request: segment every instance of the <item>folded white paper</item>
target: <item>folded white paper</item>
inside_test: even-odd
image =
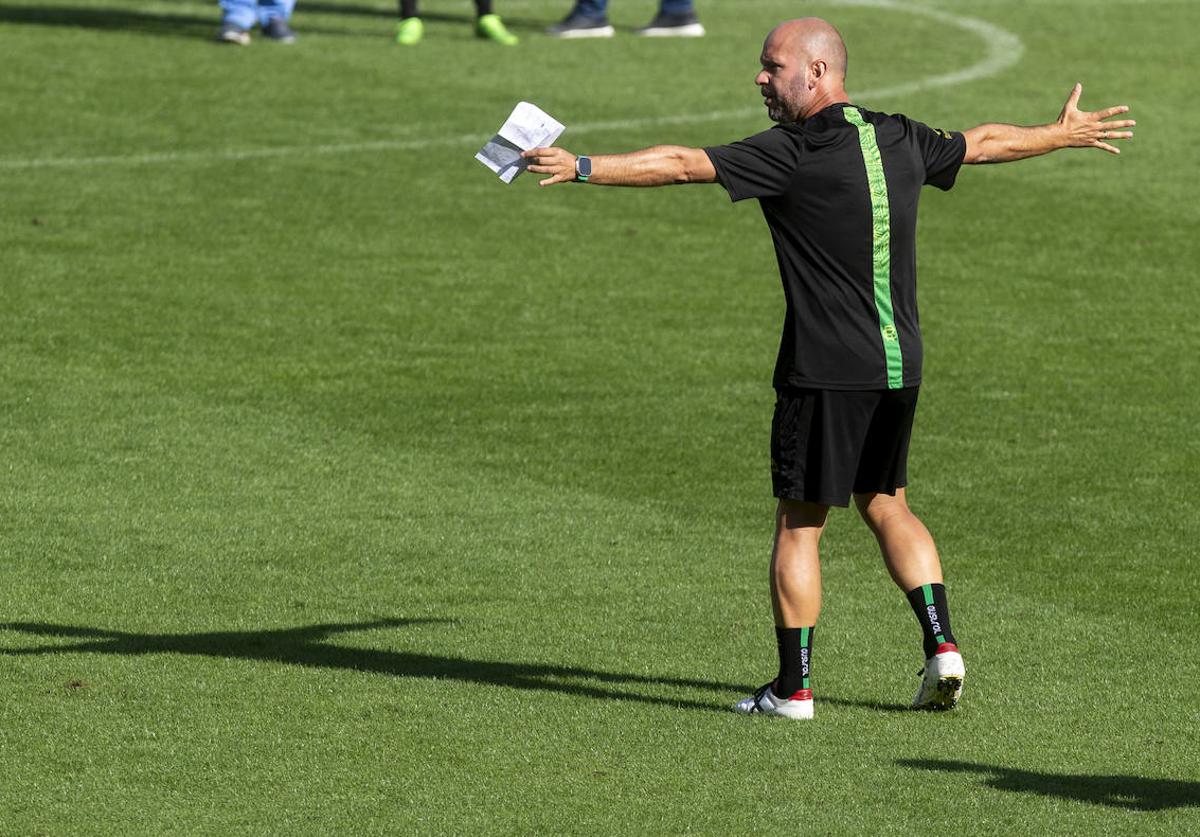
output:
[[[533,104],[521,101],[514,109],[497,134],[493,136],[474,157],[498,175],[503,182],[509,183],[527,168],[527,161],[520,157],[520,152],[552,144],[565,130],[564,126]]]

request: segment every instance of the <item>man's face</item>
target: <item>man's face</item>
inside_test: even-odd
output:
[[[783,39],[776,34],[772,34],[765,43],[760,58],[762,69],[755,79],[768,110],[768,115],[773,121],[781,123],[799,121],[812,94],[807,85],[807,62],[793,50],[787,49]]]

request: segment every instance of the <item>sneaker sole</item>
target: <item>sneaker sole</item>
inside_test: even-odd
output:
[[[638,30],[638,34],[643,37],[701,37],[705,35],[706,31],[702,24],[697,23],[682,26],[670,27],[661,27]]]
[[[238,35],[234,34],[228,35],[221,34],[216,39],[217,43],[229,44],[241,46],[247,46],[251,44],[251,39],[249,35]]]
[[[600,38],[609,38],[614,36],[615,31],[611,25],[610,26],[581,29],[575,29],[558,32],[547,32],[552,37],[563,39]]]
[[[962,690],[964,678],[955,674],[939,678],[933,694],[923,705],[917,708],[935,711],[947,711],[956,707]]]
[[[789,707],[769,713],[757,712],[742,708],[736,704],[732,707],[734,712],[748,716],[779,718],[790,720],[812,720],[814,716],[811,701],[807,707]]]
[[[814,704],[813,700],[801,701],[793,701],[783,707],[778,708],[772,712],[764,712],[755,709],[751,699],[740,701],[732,705],[730,709],[739,714],[748,716],[777,717],[792,720],[811,720],[814,716]]]

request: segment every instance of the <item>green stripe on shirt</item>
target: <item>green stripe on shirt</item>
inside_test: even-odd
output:
[[[898,330],[895,324],[890,289],[891,282],[890,247],[890,211],[886,181],[874,126],[865,122],[856,108],[848,105],[842,109],[847,121],[857,127],[871,196],[873,239],[872,259],[874,294],[886,361],[888,389],[903,388],[903,361]]]

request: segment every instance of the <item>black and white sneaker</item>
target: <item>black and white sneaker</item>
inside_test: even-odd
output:
[[[593,17],[572,11],[564,20],[546,29],[546,34],[559,38],[607,38],[614,36],[614,30],[605,16]]]
[[[705,35],[705,29],[698,19],[694,12],[667,14],[659,13],[651,23],[646,26],[636,30],[636,34],[646,37],[700,37]]]
[[[781,698],[775,695],[772,682],[760,687],[755,693],[733,705],[733,711],[743,714],[764,714],[798,720],[809,720],[813,718],[813,698],[811,689],[803,689],[796,692],[789,698]]]
[[[296,35],[284,19],[276,17],[269,20],[262,28],[262,32],[263,36],[278,43],[289,44],[296,42]]]
[[[251,43],[251,37],[249,31],[241,27],[228,23],[223,23],[216,37],[217,42],[246,46]]]

